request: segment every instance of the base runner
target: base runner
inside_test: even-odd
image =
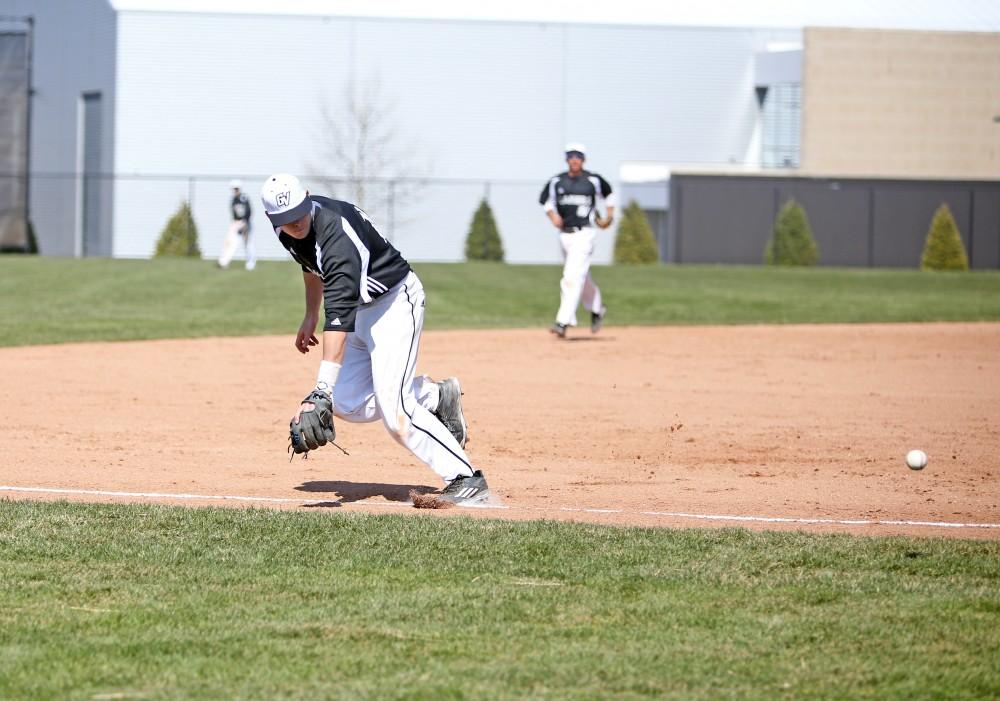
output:
[[[490,497],[484,473],[474,468],[464,450],[468,431],[461,405],[461,389],[456,377],[435,383],[425,376],[414,376],[424,316],[424,292],[420,279],[396,249],[377,230],[363,210],[350,203],[309,194],[295,176],[278,173],[265,181],[261,195],[263,206],[283,246],[302,267],[306,302],[305,315],[294,342],[302,354],[319,343],[315,331],[321,305],[326,310],[322,338],[322,357],[315,386],[302,401],[290,424],[291,448],[303,455],[335,439],[333,415],[349,422],[369,422],[381,419],[389,434],[435,471],[446,484],[438,499],[457,504],[476,504]]]
[[[560,242],[565,262],[561,282],[561,299],[555,322],[550,330],[560,338],[566,338],[567,328],[577,324],[576,310],[580,302],[591,315],[591,331],[596,334],[600,329],[607,311],[602,299],[600,290],[589,273],[596,234],[595,226],[605,229],[613,222],[616,200],[609,183],[600,175],[583,169],[587,149],[581,143],[570,143],[564,148],[568,170],[551,178],[542,190],[539,200],[551,222],[560,232]],[[597,210],[599,205],[606,207],[606,215],[602,218]]]

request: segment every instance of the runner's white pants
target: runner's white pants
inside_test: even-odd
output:
[[[587,311],[600,313],[603,307],[600,290],[589,274],[596,233],[596,228],[587,227],[572,233],[560,233],[560,241],[564,258],[563,275],[561,281],[561,302],[556,318],[557,323],[575,327],[577,323],[576,311],[581,302]]]
[[[218,262],[221,267],[227,267],[235,254],[240,238],[244,240],[246,252],[246,270],[253,270],[256,263],[255,247],[252,232],[248,222],[244,220],[234,220],[231,224],[224,239],[223,246]]]
[[[359,307],[355,322],[355,330],[348,334],[345,355],[334,389],[334,415],[348,422],[370,422],[381,418],[389,434],[448,482],[460,475],[471,475],[473,471],[470,461],[451,433],[433,414],[439,399],[439,387],[426,376],[414,377],[424,316],[424,290],[418,276],[411,271],[405,279],[373,302]]]

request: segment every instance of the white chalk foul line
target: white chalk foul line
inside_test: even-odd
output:
[[[295,498],[263,497],[226,495],[211,495],[180,493],[134,492],[99,490],[67,489],[28,487],[0,486],[0,491],[59,494],[134,497],[162,499],[227,500],[232,501],[270,503],[291,503],[303,505],[312,505],[326,503],[332,500],[327,499],[315,500],[306,500]],[[408,502],[374,502],[369,505],[387,506],[413,506]]]
[[[841,519],[774,517],[709,514],[700,514],[677,512],[640,511],[635,513],[643,515],[718,521],[756,522],[769,523],[814,524],[847,525],[875,525],[920,526],[951,528],[975,528],[1000,529],[1000,524],[920,521],[896,520]],[[604,510],[595,510],[603,513],[608,511]]]
[[[971,523],[899,520],[843,519],[775,517],[658,511],[633,511],[621,509],[607,509],[564,507],[552,507],[559,511],[577,513],[641,515],[646,516],[718,521],[850,526],[855,525],[990,529],[1000,529],[1000,523]],[[330,499],[307,500],[293,498],[149,492],[136,492],[8,486],[0,484],[0,491],[32,493],[65,494],[163,499],[222,500],[256,503],[289,503],[303,505],[316,505],[334,501]],[[412,502],[336,502],[343,506],[412,507]],[[477,508],[546,512],[553,510],[542,507],[515,507],[478,504]]]

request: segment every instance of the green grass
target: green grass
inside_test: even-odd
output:
[[[563,699],[652,698],[994,698],[1000,696],[1000,544],[951,540],[877,539],[741,531],[626,529],[566,524],[284,512],[0,502],[0,699],[178,698]],[[256,272],[218,271],[207,261],[78,260],[0,256],[0,345],[222,335],[293,334],[302,315],[301,275],[291,263],[261,263]],[[595,268],[611,311],[608,324],[850,322],[1000,319],[1000,273],[930,274],[913,271],[654,266]],[[552,320],[558,297],[559,266],[415,265],[428,291],[428,329],[545,326]]]
[[[218,272],[211,261],[74,259],[0,256],[0,345],[23,345],[59,342],[295,333],[303,313],[301,273],[293,263],[263,262],[252,274],[239,269]],[[593,271],[610,309],[608,325],[963,321],[1000,320],[1000,270],[959,273],[922,273],[917,271],[849,269],[779,269],[759,267],[679,266],[596,266]],[[415,264],[428,293],[427,329],[548,326],[558,305],[560,267],[470,263],[466,264]]]
[[[906,538],[862,538],[737,530],[612,528],[575,524],[353,514],[2,501],[0,510],[0,699],[150,698],[549,699],[997,698],[1000,694],[1000,543]]]

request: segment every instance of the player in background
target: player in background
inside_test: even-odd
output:
[[[473,467],[464,450],[468,431],[461,406],[461,390],[456,377],[436,383],[426,376],[414,376],[424,316],[425,297],[421,281],[400,253],[380,234],[364,212],[351,203],[309,194],[295,176],[277,173],[264,183],[261,194],[263,205],[281,243],[302,267],[305,290],[305,315],[294,343],[302,354],[320,343],[315,334],[321,306],[325,313],[322,340],[322,355],[315,388],[298,407],[290,428],[294,451],[307,453],[334,438],[331,414],[349,422],[369,422],[381,419],[389,434],[435,471],[446,484],[440,499],[457,504],[474,504],[488,499],[490,493],[483,473]],[[324,429],[314,433],[309,427],[318,425]],[[296,440],[298,430],[305,439]]]
[[[234,180],[229,183],[233,193],[230,205],[232,221],[225,237],[221,254],[218,260],[218,267],[223,269],[227,268],[234,255],[237,248],[239,239],[242,238],[245,247],[246,257],[246,271],[254,270],[256,263],[255,247],[251,231],[251,208],[249,198],[241,192],[241,184],[239,180]]]
[[[539,200],[552,224],[560,231],[560,241],[564,258],[560,305],[551,331],[560,338],[565,338],[568,327],[577,325],[576,309],[582,301],[584,308],[591,313],[591,332],[596,333],[600,330],[607,310],[603,303],[600,290],[589,273],[596,234],[595,225],[605,230],[613,221],[616,199],[608,182],[598,174],[583,169],[586,153],[585,147],[579,143],[566,144],[565,153],[568,170],[551,178],[542,190]],[[605,207],[605,216],[601,217],[597,206]]]

